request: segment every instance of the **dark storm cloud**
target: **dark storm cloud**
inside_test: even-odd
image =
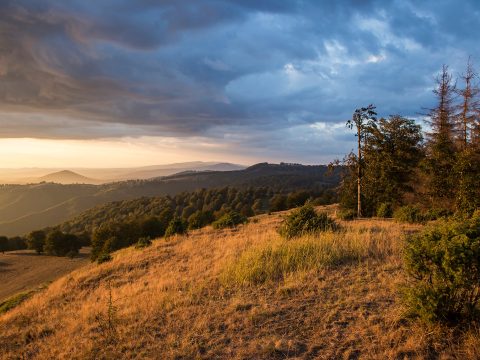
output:
[[[84,138],[132,135],[191,136],[231,139],[241,147],[299,153],[310,152],[316,140],[309,135],[313,124],[331,124],[345,121],[355,107],[374,102],[382,115],[400,113],[413,116],[431,101],[432,78],[443,63],[450,63],[455,74],[460,72],[469,54],[480,62],[480,51],[476,45],[479,29],[480,7],[476,1],[346,1],[163,0],[105,0],[95,1],[4,0],[0,4],[0,116],[1,136],[35,136],[61,138]],[[338,152],[345,151],[344,128],[334,127],[335,134],[324,144],[336,148],[331,139],[338,139]],[[284,143],[286,134],[295,135],[300,146],[295,147]],[[314,134],[322,139],[321,127]]]

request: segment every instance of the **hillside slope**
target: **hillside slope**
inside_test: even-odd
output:
[[[214,230],[209,228],[167,241],[160,239],[144,251],[130,248],[114,253],[114,261],[100,265],[91,264],[55,282],[46,290],[0,317],[0,351],[6,359],[26,358],[33,359],[97,359],[126,358],[151,359],[210,358],[257,359],[286,358],[309,359],[349,359],[478,358],[480,345],[478,330],[454,332],[437,327],[427,328],[404,315],[399,296],[399,285],[403,283],[401,255],[402,233],[416,229],[385,221],[361,221],[344,224],[346,231],[287,241],[281,240],[275,230],[281,220],[281,214],[261,216],[251,223],[236,230]],[[275,249],[296,250],[300,256],[289,258],[301,267],[287,267],[275,277],[249,282],[234,282],[253,269],[262,273],[262,261],[280,261],[282,257],[266,257],[260,254],[278,253]],[[316,262],[303,267],[315,252],[325,265]],[[239,267],[246,258],[247,267]]]
[[[338,173],[327,177],[327,166],[317,166],[259,164],[243,170],[227,171],[189,172],[171,176],[149,180],[126,181],[100,185],[72,184],[68,185],[56,184],[12,185],[0,186],[0,234],[9,236],[22,235],[36,229],[57,225],[95,206],[115,201],[127,200],[146,197],[173,195],[186,191],[192,191],[202,188],[212,188],[228,186],[246,187],[251,186],[273,186],[281,190],[295,190],[301,188],[307,188],[311,189],[335,186],[339,180]]]

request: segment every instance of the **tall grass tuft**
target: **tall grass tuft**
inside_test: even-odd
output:
[[[280,281],[290,274],[298,272],[315,271],[327,267],[338,266],[349,263],[361,261],[368,257],[380,257],[391,253],[392,249],[381,233],[363,233],[359,232],[328,232],[317,235],[309,235],[293,240],[277,239],[266,245],[247,250],[236,260],[225,269],[222,276],[224,284],[232,286],[252,285],[261,284],[271,281]]]

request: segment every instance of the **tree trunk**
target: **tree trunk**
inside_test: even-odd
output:
[[[361,217],[362,216],[361,195],[361,188],[362,166],[362,162],[361,141],[361,129],[362,128],[358,127],[358,156],[357,177],[357,217]]]

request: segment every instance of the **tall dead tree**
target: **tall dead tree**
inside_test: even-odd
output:
[[[478,126],[480,102],[479,100],[480,90],[476,82],[477,76],[472,65],[470,57],[469,59],[465,73],[460,76],[464,87],[461,89],[457,89],[456,93],[460,96],[461,102],[457,116],[457,125],[459,129],[461,147],[464,151],[470,143],[476,138],[474,132]]]
[[[346,124],[348,128],[352,129],[354,127],[356,128],[357,144],[358,149],[357,162],[357,217],[362,217],[362,203],[361,199],[362,193],[362,182],[364,163],[363,153],[367,137],[368,130],[372,127],[376,127],[377,115],[375,111],[376,107],[371,103],[369,106],[356,109],[353,114],[352,119],[348,120]]]

